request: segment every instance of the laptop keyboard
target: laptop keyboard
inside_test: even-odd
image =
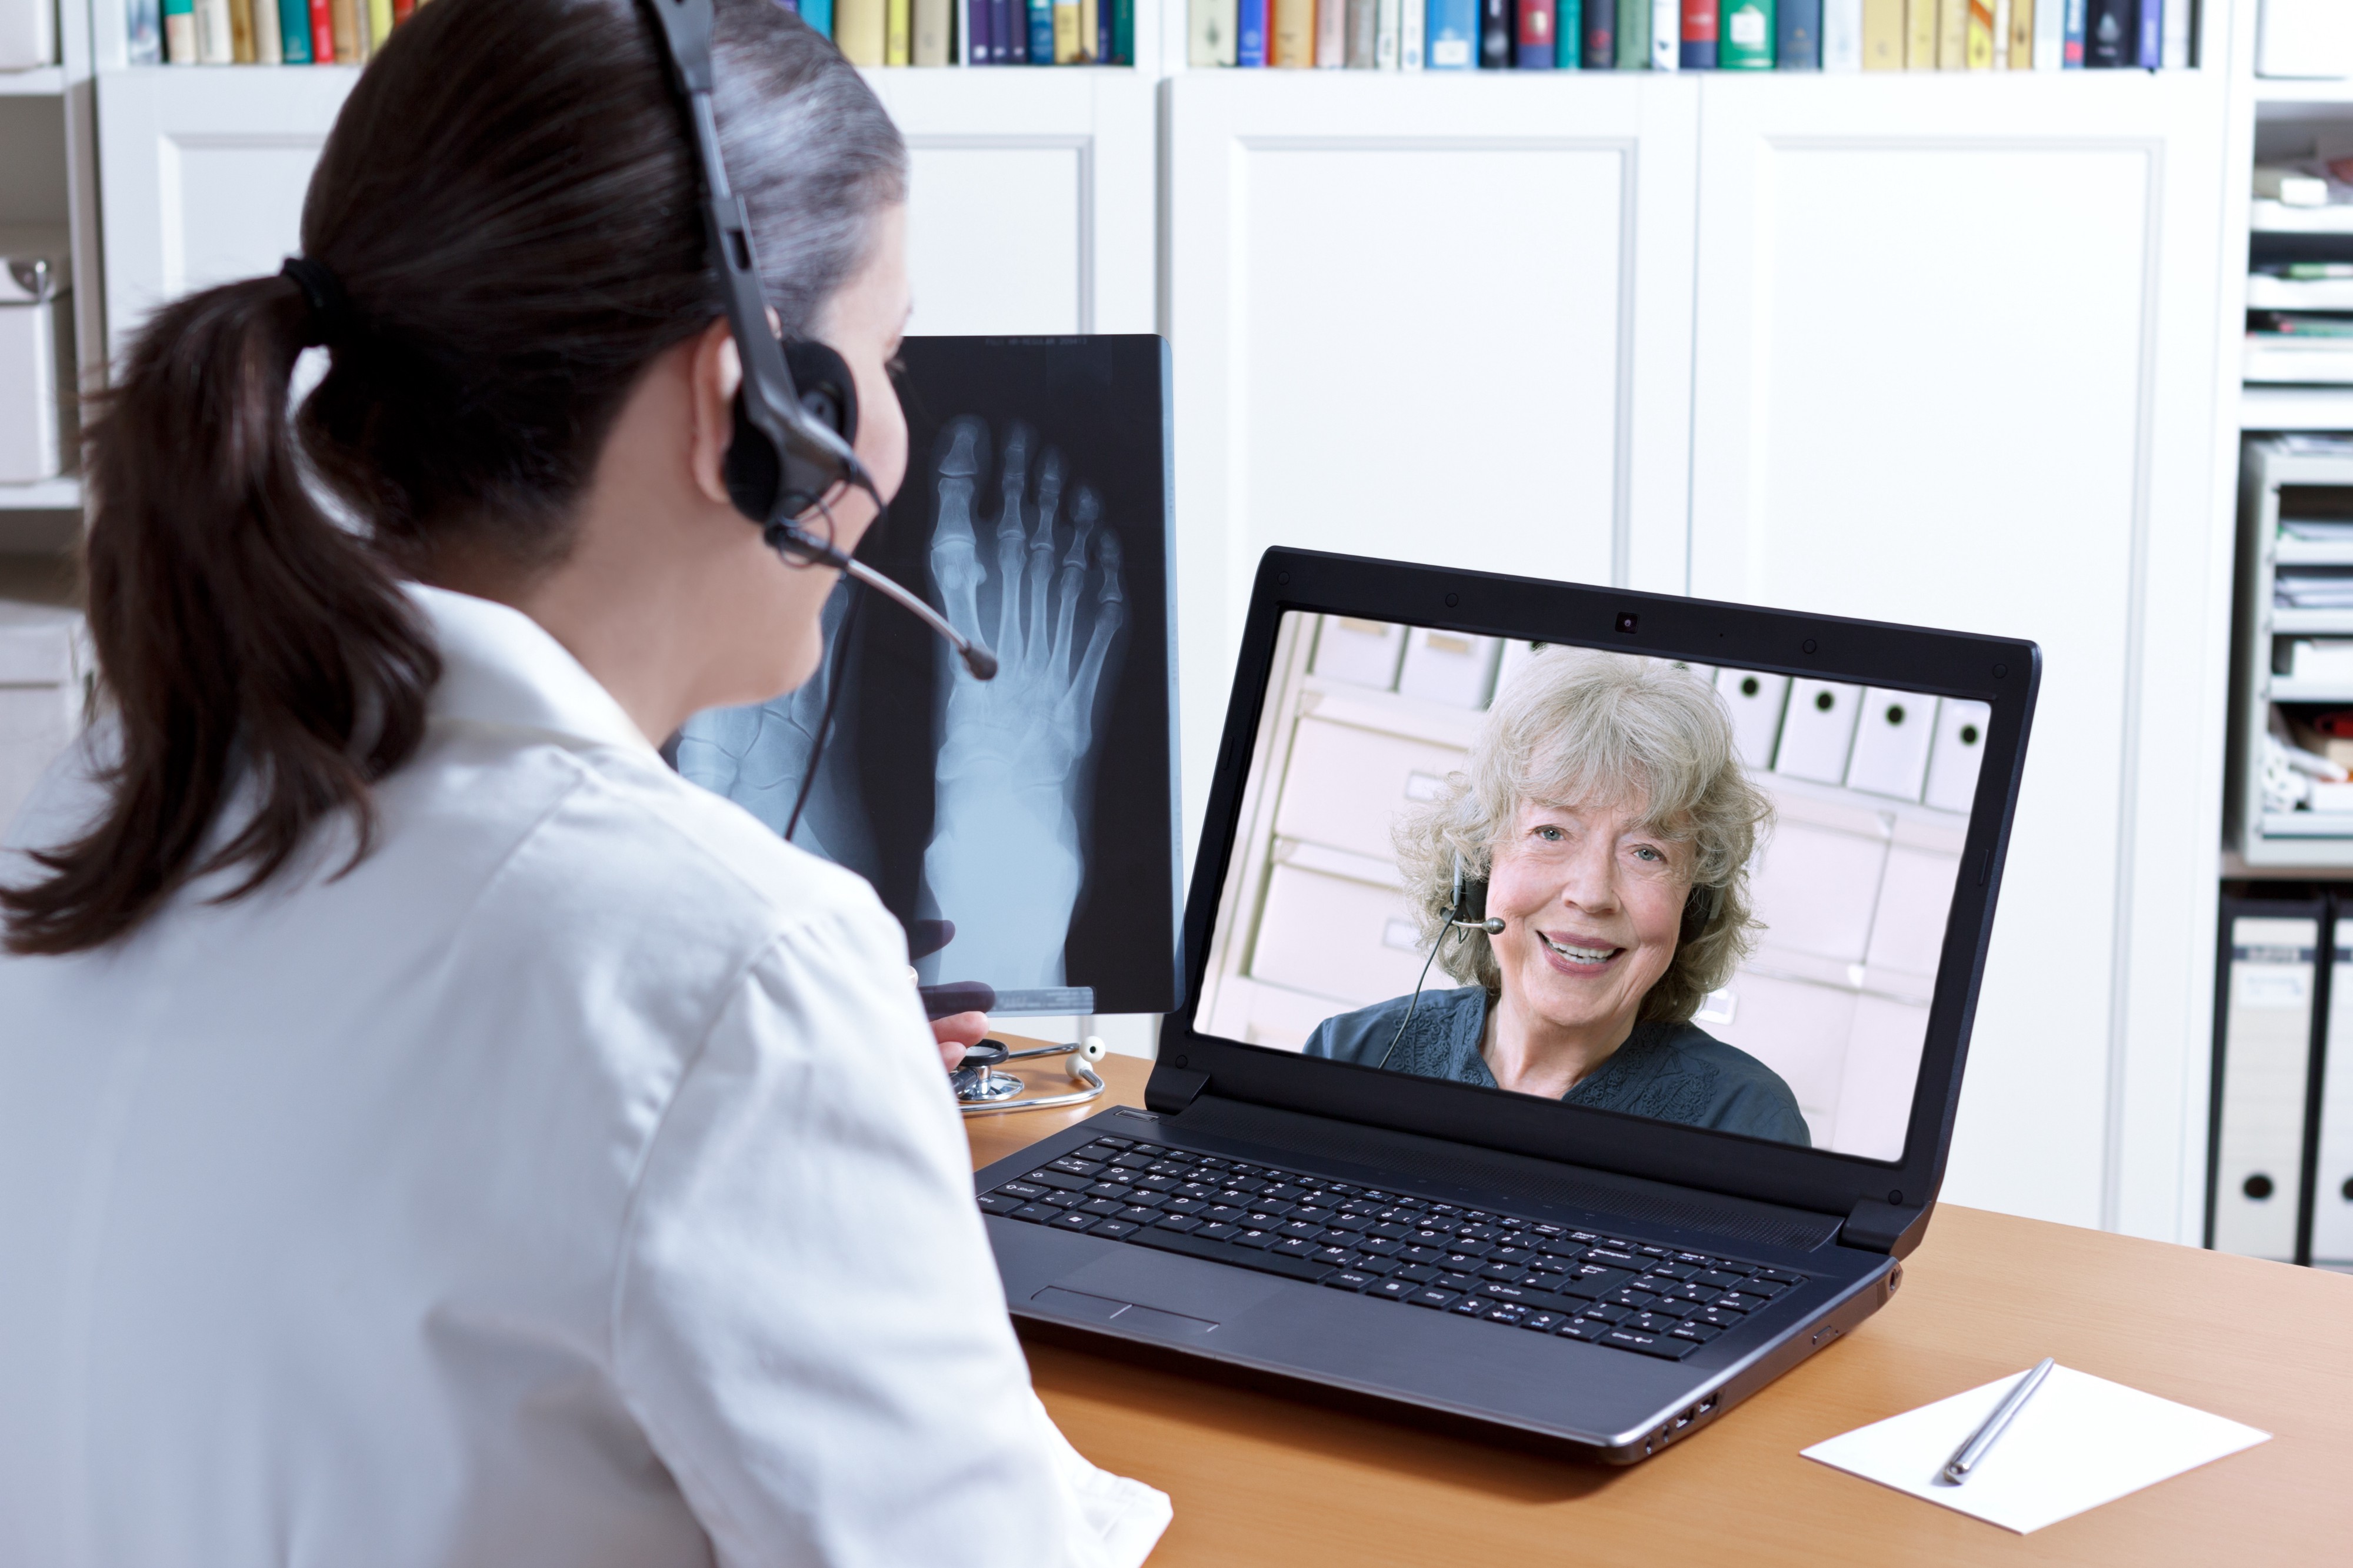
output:
[[[996,1188],[977,1200],[985,1213],[1267,1272],[1382,1300],[1670,1360],[1680,1360],[1805,1280],[1794,1272],[1359,1186],[1260,1164],[1210,1157],[1124,1138],[1104,1137]]]

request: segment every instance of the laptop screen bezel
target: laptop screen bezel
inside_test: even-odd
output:
[[[1176,1106],[1203,1093],[1845,1215],[1864,1200],[1924,1209],[1941,1184],[2040,677],[2040,648],[2026,641],[1279,548],[1264,554],[1255,581],[1185,912],[1185,1006],[1164,1020],[1150,1099]],[[1208,1036],[1195,1026],[1218,910],[1236,848],[1240,814],[1284,615],[1335,615],[1480,636],[1572,644],[1715,666],[1911,690],[1989,704],[1980,769],[1935,987],[1902,1158],[1889,1163],[1325,1059]]]

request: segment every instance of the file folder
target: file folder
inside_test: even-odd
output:
[[[2316,959],[2327,910],[2323,900],[2255,900],[2224,899],[2221,912],[2222,947],[2213,1094],[2208,1245],[2216,1250],[2293,1262],[2298,1257],[2307,1102],[2320,973]]]
[[[1977,784],[1984,735],[1991,711],[1985,703],[1947,699],[1940,701],[1923,799],[1931,806],[1965,815],[1970,811]]]
[[[2320,1065],[2314,1180],[2309,1198],[2309,1261],[2317,1266],[2353,1271],[2353,900],[2337,900],[2335,903],[2325,1046]]]
[[[1850,788],[1910,801],[1920,800],[1934,734],[1938,700],[1918,693],[1870,688],[1862,694],[1854,744],[1845,781]]]
[[[1790,683],[1789,677],[1729,668],[1718,670],[1715,683],[1731,712],[1736,749],[1745,764],[1754,772],[1770,770]]]
[[[1831,784],[1843,783],[1864,692],[1860,686],[1807,679],[1792,680],[1780,738],[1774,755],[1773,771],[1786,775]]]

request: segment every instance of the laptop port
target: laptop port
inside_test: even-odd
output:
[[[1678,1430],[1689,1426],[1697,1415],[1697,1408],[1694,1406],[1684,1411],[1676,1417],[1673,1426]]]
[[[1703,1400],[1696,1407],[1699,1414],[1705,1415],[1713,1411],[1716,1406],[1718,1400],[1718,1395],[1711,1394]]]

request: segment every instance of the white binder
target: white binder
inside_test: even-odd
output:
[[[2353,1271],[2353,905],[2340,905],[2337,914],[2325,1057],[2323,1064],[2310,1257],[2315,1265]]]
[[[1850,788],[1906,800],[1921,799],[1938,704],[1934,697],[1888,689],[1869,689],[1863,693],[1854,744],[1845,781]]]
[[[1990,708],[1980,702],[1947,700],[1940,703],[1929,761],[1924,798],[1927,805],[1968,815],[1973,803]]]
[[[1497,639],[1428,628],[1409,629],[1398,685],[1399,694],[1476,710],[1487,706],[1497,659]]]
[[[1731,712],[1736,749],[1745,764],[1753,771],[1763,772],[1771,767],[1790,683],[1789,678],[1726,668],[1716,672],[1715,686]]]
[[[1780,739],[1774,756],[1773,771],[1787,775],[1832,784],[1843,782],[1857,725],[1863,689],[1853,685],[1799,678],[1792,681]]]
[[[1319,677],[1380,690],[1395,689],[1408,628],[1404,625],[1328,615],[1321,617],[1311,669]]]
[[[2316,905],[2311,914],[2240,914],[2228,900],[2223,910],[2230,952],[2219,1079],[2211,1241],[2213,1249],[2290,1262],[2295,1252],[2306,1088],[2320,918]]]

